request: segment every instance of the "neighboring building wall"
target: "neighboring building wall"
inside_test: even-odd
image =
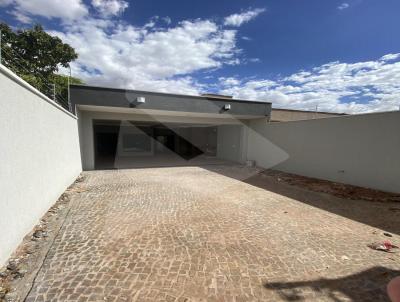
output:
[[[248,159],[256,160],[257,165],[266,168],[272,168],[291,173],[387,191],[400,192],[400,112],[389,112],[385,113],[379,113],[358,115],[303,121],[267,124],[261,120],[249,122],[253,130],[249,132]]]
[[[346,114],[338,113],[317,112],[297,110],[283,109],[275,109],[273,108],[271,112],[271,116],[270,121],[274,122],[297,121],[302,120],[316,119],[333,117],[342,116]]]
[[[32,230],[42,216],[81,172],[81,165],[78,135],[77,118],[57,105],[2,66],[0,66],[0,97],[1,101],[0,112],[0,152],[1,156],[0,181],[1,186],[0,209],[1,214],[0,225],[0,267],[20,243],[24,236]]]

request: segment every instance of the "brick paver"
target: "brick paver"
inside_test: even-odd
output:
[[[36,279],[27,301],[299,301],[386,301],[384,286],[390,278],[399,273],[400,265],[399,254],[389,254],[368,249],[367,244],[373,241],[387,239],[380,230],[362,222],[350,219],[351,213],[367,209],[378,217],[387,215],[386,222],[399,229],[400,214],[390,212],[387,204],[357,203],[315,193],[303,193],[302,202],[244,182],[253,171],[239,166],[214,166],[210,167],[179,167],[85,172],[86,191],[74,197],[71,210]],[[307,194],[325,203],[337,204],[349,214],[345,217],[307,203]],[[393,234],[392,241],[400,243],[399,235]],[[284,190],[297,190],[288,187]]]

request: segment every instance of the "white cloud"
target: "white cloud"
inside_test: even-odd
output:
[[[348,8],[351,6],[347,3],[343,3],[341,4],[337,7],[339,10],[343,10]]]
[[[22,13],[17,10],[13,10],[13,11],[8,12],[15,17],[14,18],[20,22],[25,24],[29,24],[32,23],[32,19],[28,16],[26,14]]]
[[[65,22],[70,23],[88,16],[88,7],[84,4],[82,0],[28,0],[0,0],[0,6],[12,6],[13,10],[9,12],[19,21],[25,23],[31,23],[32,17],[37,16],[43,17],[49,19],[57,18]],[[104,17],[112,17],[120,14],[129,6],[128,2],[121,0],[92,0],[91,2],[94,9],[95,9]]]
[[[166,16],[167,17],[163,17],[162,19],[167,25],[171,24],[172,20],[170,17]]]
[[[0,0],[0,7],[8,6],[8,5],[12,4],[14,0]]]
[[[176,26],[168,29],[154,31],[145,27],[135,27],[121,23],[117,23],[100,19],[88,19],[64,28],[64,32],[49,32],[59,36],[66,42],[73,46],[79,54],[79,58],[73,65],[74,75],[82,78],[88,83],[99,85],[184,93],[196,93],[203,87],[188,75],[195,72],[213,68],[219,68],[225,64],[237,64],[236,31],[223,29],[214,22],[206,20],[183,21]]]
[[[266,80],[251,80],[236,82],[230,80],[231,85],[227,85],[226,80],[220,92],[224,94],[230,94],[239,98],[271,101],[275,107],[314,110],[318,104],[319,110],[338,112],[356,113],[393,110],[398,110],[400,103],[400,54],[393,54],[384,56],[376,61],[369,61],[350,64],[335,62],[326,64],[308,71],[302,71],[276,81]],[[391,63],[386,59],[391,58]]]
[[[129,4],[128,2],[121,0],[92,0],[92,5],[101,15],[106,17],[119,15],[119,14],[123,13],[126,8],[128,8]]]
[[[223,86],[235,86],[240,85],[241,81],[233,77],[227,77],[229,78],[223,77],[221,77],[218,79],[220,84]]]
[[[237,27],[243,24],[244,23],[246,23],[255,18],[260,14],[264,12],[266,10],[263,8],[256,8],[258,9],[249,10],[245,12],[237,14],[233,14],[225,18],[224,23],[224,25]]]
[[[83,4],[81,0],[69,0],[67,4],[64,0],[28,0],[30,1],[22,0],[1,0],[0,5],[7,6],[12,5],[14,9],[10,12],[20,21],[25,23],[30,22],[32,16],[39,16],[44,17],[50,19],[54,18],[58,18],[67,21],[72,21],[86,16],[88,12],[87,7]]]
[[[400,53],[396,53],[398,54],[389,54],[385,55],[380,59],[383,61],[388,61],[395,60],[399,58],[400,58]]]

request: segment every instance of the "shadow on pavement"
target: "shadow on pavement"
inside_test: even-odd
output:
[[[333,301],[343,301],[343,299],[354,301],[390,301],[386,292],[386,287],[389,281],[400,274],[400,272],[382,267],[374,267],[367,270],[340,278],[332,279],[323,278],[309,281],[283,282],[276,282],[263,284],[265,288],[276,291],[285,301],[306,301],[310,299],[310,295],[320,294],[331,299]]]

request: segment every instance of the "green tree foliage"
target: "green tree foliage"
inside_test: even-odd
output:
[[[59,67],[69,67],[69,63],[75,60],[78,56],[74,49],[69,45],[64,43],[60,38],[51,36],[43,30],[42,26],[36,24],[32,29],[28,29],[13,31],[6,23],[0,23],[0,27],[2,35],[2,64],[10,69],[29,83],[50,97],[53,96],[52,85],[55,84],[57,97],[61,99],[67,100],[67,77],[57,74]],[[71,83],[82,84],[81,80],[72,77]]]
[[[55,84],[56,94],[57,95],[62,97],[62,99],[67,100],[68,98],[68,77],[63,75],[55,74],[53,74],[50,78],[50,82]],[[84,84],[84,82],[83,81],[79,79],[74,77],[70,77],[70,84]]]

